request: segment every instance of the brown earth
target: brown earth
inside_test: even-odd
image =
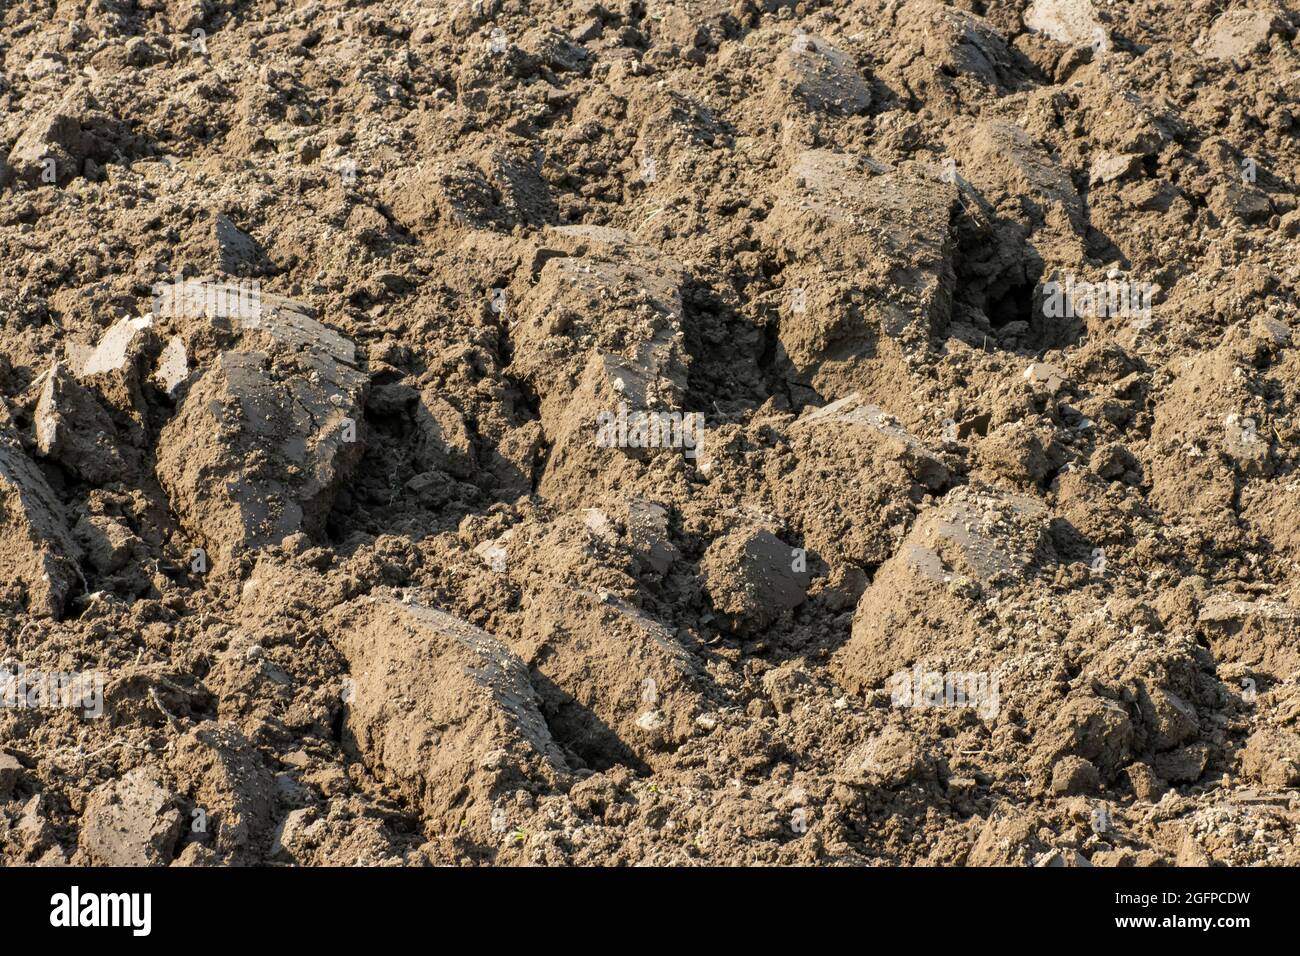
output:
[[[679,864],[1300,865],[1300,14],[1292,0],[1101,3],[1094,0],[453,0],[447,3],[16,2],[0,12],[0,864],[168,865]],[[1062,311],[1056,286],[1142,289],[1149,309]],[[25,689],[48,675],[80,675],[76,699]]]

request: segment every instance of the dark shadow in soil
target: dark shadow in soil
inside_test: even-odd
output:
[[[600,772],[621,764],[630,768],[640,775],[649,774],[649,769],[614,731],[590,710],[535,668],[530,674],[531,681],[542,700],[541,711],[555,741],[575,756],[590,769]]]
[[[1021,322],[1028,328],[1034,319],[1034,284],[1022,282],[1010,285],[1003,291],[992,296],[986,301],[984,310],[993,329],[1001,329],[1014,322]]]
[[[748,317],[739,313],[713,289],[701,282],[688,282],[683,291],[683,328],[686,350],[691,357],[684,407],[688,410],[704,412],[708,416],[741,413],[761,405],[771,395],[763,371],[763,358],[768,347],[763,330]]]

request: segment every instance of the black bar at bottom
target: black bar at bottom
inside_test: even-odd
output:
[[[397,933],[444,935],[447,929],[476,927],[489,938],[520,939],[542,932],[558,940],[612,923],[653,936],[690,930],[694,946],[711,935],[731,947],[749,937],[761,944],[776,924],[829,940],[842,933],[878,935],[922,919],[933,939],[954,938],[966,930],[996,931],[998,939],[1043,940],[1042,931],[1067,932],[1072,939],[1134,936],[1181,938],[1193,933],[1225,943],[1259,928],[1276,932],[1293,925],[1296,872],[1284,869],[1144,869],[1140,870],[738,869],[611,870],[465,869],[57,869],[0,869],[5,941],[12,946],[36,937],[114,940],[125,945],[201,941],[205,944],[271,942],[375,943]]]

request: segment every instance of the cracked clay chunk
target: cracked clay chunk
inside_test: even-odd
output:
[[[995,592],[1022,580],[1044,542],[1050,518],[1046,507],[1035,498],[963,486],[950,492],[939,505],[922,515],[894,556],[882,566],[856,606],[851,640],[834,657],[832,667],[841,684],[857,694],[880,684],[889,674],[902,670],[928,654],[961,647],[972,640],[980,594]]]
[[[222,562],[246,550],[271,545],[296,532],[318,533],[340,488],[362,455],[361,417],[368,381],[351,363],[355,360],[353,344],[299,310],[276,305],[264,311],[257,326],[245,333],[243,344],[262,348],[223,352],[193,383],[175,417],[163,428],[158,451],[157,475],[182,523]]]
[[[798,305],[781,309],[780,341],[797,377],[831,398],[871,385],[897,363],[897,351],[916,354],[928,348],[931,336],[943,334],[949,321],[954,283],[950,223],[956,190],[912,162],[896,167],[829,150],[808,150],[798,157],[777,193],[772,213],[760,226],[760,236],[786,268],[786,286],[798,295]]]
[[[450,834],[461,828],[485,840],[490,837],[492,803],[505,793],[568,771],[561,753],[554,743],[526,669],[501,640],[445,612],[385,595],[357,599],[328,616],[327,631],[348,662],[352,684],[345,693],[347,736],[368,769],[398,788],[431,826]]]
[[[99,787],[88,798],[83,817],[81,847],[92,866],[149,866],[164,865],[170,862],[182,830],[183,816],[173,804],[174,795],[162,787],[151,769],[141,767]]]
[[[28,612],[37,616],[57,618],[61,615],[79,577],[77,566],[78,550],[69,533],[62,506],[39,469],[25,454],[17,436],[9,429],[0,427],[0,565],[6,569],[0,580],[0,591],[17,583],[25,592]]]
[[[907,501],[920,501],[924,494],[942,491],[950,481],[949,470],[942,460],[880,407],[866,403],[858,392],[804,415],[790,429],[790,441],[797,462],[791,472],[769,471],[769,480],[784,514],[798,517],[808,549],[829,561],[851,561],[861,564],[878,564],[890,556],[896,544],[895,529],[911,518],[911,509],[898,500],[898,488],[908,488]]]
[[[595,768],[603,768],[616,763],[634,764],[651,760],[654,752],[675,746],[692,733],[694,718],[700,710],[699,666],[672,631],[616,596],[553,584],[525,597],[525,629],[516,649],[531,669],[533,681],[543,699],[542,709],[557,738]]]
[[[851,57],[823,38],[802,34],[794,37],[776,60],[773,83],[777,89],[788,87],[809,110],[835,114],[854,115],[866,112],[871,106],[871,89],[856,68]]]
[[[118,448],[118,437],[110,415],[99,403],[91,392],[78,382],[63,362],[56,362],[48,372],[36,409],[35,426],[37,448],[40,455],[56,460],[74,474],[91,484],[99,485],[115,479],[125,479],[127,466]]]

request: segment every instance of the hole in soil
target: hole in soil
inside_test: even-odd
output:
[[[779,345],[779,323],[773,320],[764,328],[763,333],[764,345],[758,361],[759,368],[770,376],[777,362]]]
[[[1035,282],[1012,285],[1003,292],[988,299],[984,310],[993,328],[1002,328],[1013,322],[1031,323],[1033,315]]]
[[[339,707],[333,718],[331,725],[331,736],[332,740],[342,745],[345,736],[346,708]]]
[[[986,438],[991,420],[990,414],[978,414],[968,421],[961,423],[958,428],[958,439],[963,440],[973,434]]]

